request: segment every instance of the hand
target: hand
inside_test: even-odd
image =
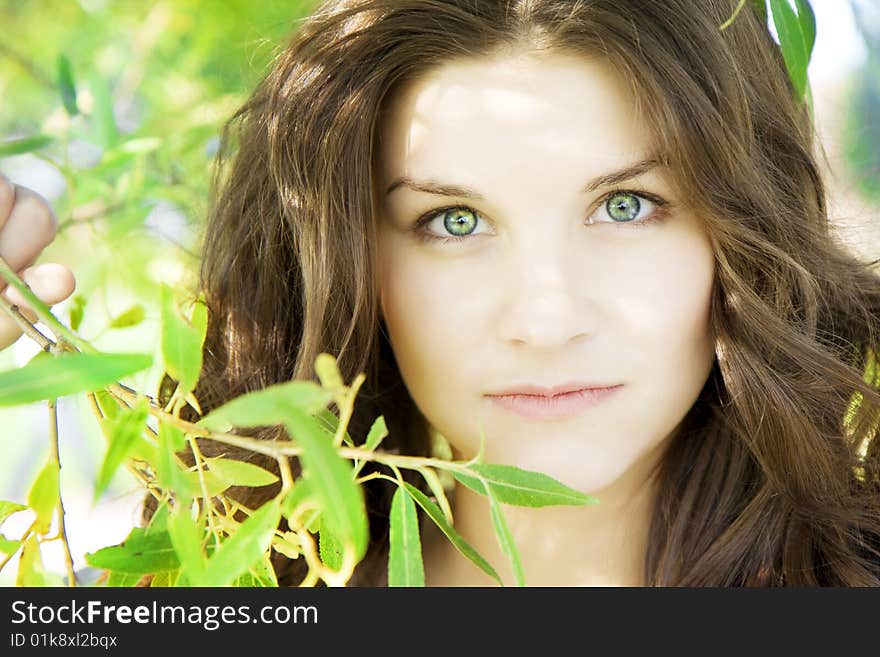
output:
[[[57,220],[48,202],[32,190],[15,185],[0,173],[0,255],[9,265],[30,287],[38,298],[50,306],[64,300],[71,295],[75,288],[75,280],[72,272],[61,264],[52,263],[31,266],[41,253],[55,238],[57,231]],[[0,309],[0,350],[15,342],[21,334],[20,328],[6,312]],[[30,320],[35,323],[37,318],[18,291],[10,286],[8,290],[6,281],[0,276],[0,292]]]

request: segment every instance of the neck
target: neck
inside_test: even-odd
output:
[[[536,508],[502,505],[506,520],[519,551],[527,586],[644,586],[644,561],[656,494],[656,480],[651,476],[654,459],[631,470],[607,488],[591,493],[600,503],[583,506],[555,506]],[[451,498],[455,528],[495,569],[506,586],[514,585],[515,581],[508,558],[503,554],[495,536],[486,497],[458,484]],[[427,586],[490,586],[497,583],[458,552],[438,529],[426,535],[424,551]]]

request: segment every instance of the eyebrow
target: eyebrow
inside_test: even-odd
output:
[[[484,197],[476,190],[470,187],[452,184],[442,184],[432,180],[418,181],[404,176],[396,179],[387,189],[385,195],[389,195],[398,188],[405,187],[417,191],[440,196],[460,197],[483,201]],[[650,157],[627,166],[616,171],[601,175],[588,182],[582,189],[583,192],[590,193],[603,186],[613,186],[642,175],[661,164],[661,160],[657,157]]]

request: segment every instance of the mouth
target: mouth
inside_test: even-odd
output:
[[[624,385],[620,384],[612,386],[583,388],[549,395],[523,392],[518,391],[501,394],[486,395],[494,404],[505,410],[516,414],[528,419],[549,420],[559,420],[572,418],[612,397]]]

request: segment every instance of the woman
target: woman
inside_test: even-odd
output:
[[[294,378],[309,378],[318,352],[336,353],[345,379],[367,372],[350,431],[363,436],[376,415],[385,414],[390,433],[384,448],[427,455],[433,430],[447,438],[456,457],[470,458],[486,435],[485,460],[541,471],[600,499],[599,506],[506,510],[531,585],[880,585],[880,453],[875,439],[880,399],[869,357],[878,347],[880,280],[868,264],[858,262],[830,233],[808,111],[794,97],[779,53],[760,16],[746,10],[723,32],[718,27],[735,11],[735,0],[612,0],[338,0],[322,4],[303,25],[233,123],[237,150],[219,189],[206,233],[201,281],[211,311],[203,372],[196,394],[205,412],[244,392]],[[368,483],[372,543],[351,584],[384,584],[390,488],[376,480]],[[489,584],[489,580],[441,539],[425,533],[425,568],[429,585]],[[484,499],[463,488],[452,496],[457,529],[493,564],[501,564]],[[303,564],[279,558],[275,565],[281,584],[300,582]],[[241,498],[252,507],[276,492],[244,491]]]

